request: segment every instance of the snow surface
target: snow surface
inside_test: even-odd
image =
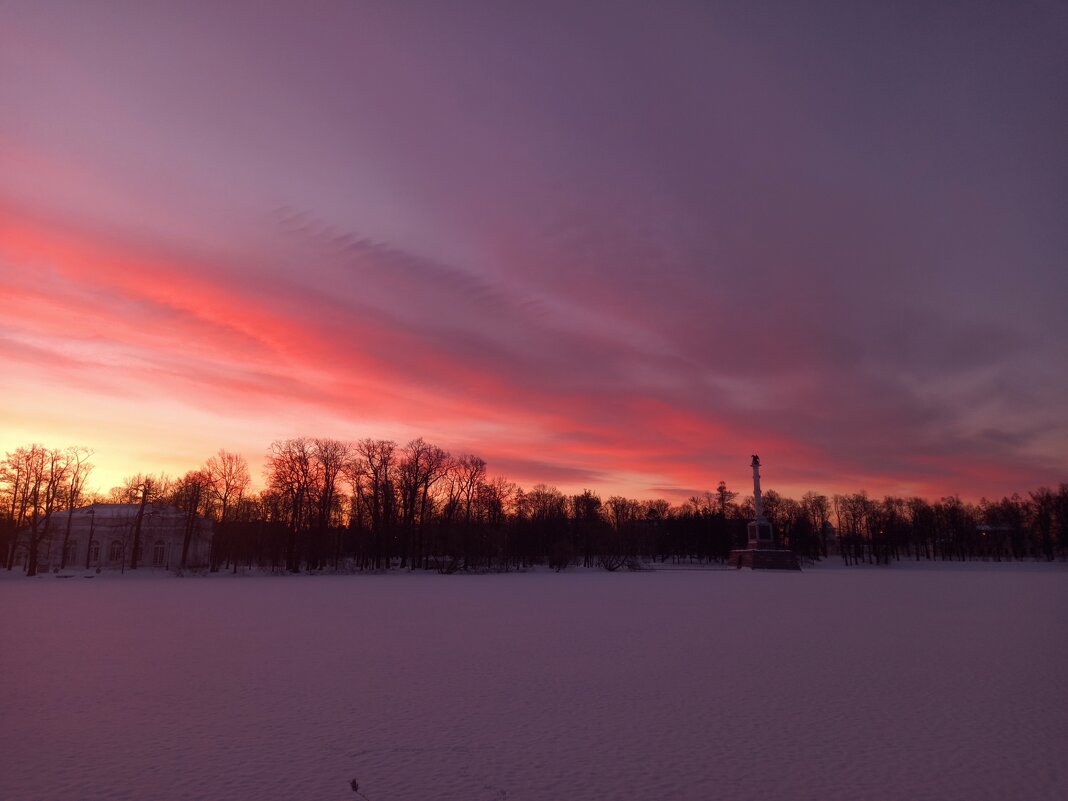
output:
[[[801,573],[722,571],[532,573],[480,576],[432,575],[158,578],[103,575],[93,580],[3,577],[0,588],[5,634],[0,659],[0,800],[132,799],[278,801],[356,799],[347,783],[356,777],[370,801],[684,799],[992,801],[1068,799],[1068,573],[1063,565],[903,565],[886,568],[811,568]]]

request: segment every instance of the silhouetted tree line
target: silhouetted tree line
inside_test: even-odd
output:
[[[731,550],[746,545],[746,524],[753,514],[751,497],[742,500],[721,481],[716,489],[676,506],[663,499],[641,501],[617,496],[604,499],[590,489],[571,496],[543,483],[526,490],[501,477],[490,477],[484,459],[468,454],[456,456],[419,438],[402,447],[391,441],[366,439],[354,443],[304,437],[273,442],[264,467],[265,490],[250,494],[248,465],[241,456],[223,451],[178,479],[136,474],[104,496],[84,491],[91,452],[84,448],[52,449],[33,444],[7,454],[0,467],[0,553],[10,571],[21,548],[26,557],[25,572],[35,574],[40,543],[61,533],[52,526],[55,513],[102,500],[144,506],[161,500],[189,513],[189,532],[200,515],[215,521],[209,568],[213,571],[261,568],[290,572],[406,569],[433,571],[505,571],[545,564],[559,571],[573,565],[616,570],[656,562],[726,563]],[[917,497],[872,499],[864,493],[828,496],[809,491],[798,501],[768,489],[762,501],[780,544],[806,561],[840,557],[847,563],[886,564],[899,559],[954,560],[1068,559],[1068,483],[1055,490],[1043,487],[1028,494],[970,504],[951,496],[932,502]]]

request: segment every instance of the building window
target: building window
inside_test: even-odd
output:
[[[164,541],[159,540],[154,543],[152,554],[152,562],[153,566],[162,566],[164,563],[166,547]]]
[[[89,559],[91,563],[96,563],[99,561],[100,553],[100,544],[94,541],[90,546],[89,553]]]
[[[115,563],[123,561],[123,545],[121,541],[117,540],[113,540],[110,545],[109,552],[109,562]]]
[[[78,544],[77,540],[69,540],[66,547],[64,561],[65,564],[70,564],[74,562],[78,548]]]

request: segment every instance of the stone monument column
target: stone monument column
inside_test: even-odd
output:
[[[747,548],[732,550],[729,563],[739,568],[746,567],[757,569],[785,569],[800,570],[800,564],[791,550],[776,549],[772,524],[764,515],[761,493],[759,469],[761,465],[759,456],[753,454],[751,464],[753,473],[754,499],[754,516],[747,526]]]
[[[759,456],[753,454],[751,464],[753,472],[754,494],[754,519],[748,523],[748,547],[752,549],[757,548],[761,549],[774,547],[774,537],[771,523],[764,517],[762,503],[759,472],[760,464]]]

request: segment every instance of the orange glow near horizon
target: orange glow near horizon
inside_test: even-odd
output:
[[[549,483],[571,492],[583,489],[681,501],[693,493],[712,490],[721,478],[744,493],[748,486],[748,453],[765,452],[768,486],[795,497],[808,490],[936,495],[949,493],[984,494],[1003,481],[1004,492],[1015,491],[1013,471],[992,464],[970,463],[962,474],[968,486],[946,486],[936,478],[840,471],[814,447],[796,439],[738,430],[660,398],[638,394],[610,397],[518,385],[404,328],[357,316],[343,322],[294,297],[274,296],[244,284],[242,276],[46,223],[5,207],[0,240],[0,283],[9,311],[0,356],[7,380],[2,402],[5,422],[0,451],[37,441],[55,447],[78,444],[94,449],[92,485],[103,492],[134,472],[165,472],[176,476],[197,467],[221,447],[245,455],[257,479],[270,441],[299,435],[406,440],[420,435],[455,451],[474,451],[488,460],[491,470],[524,484]],[[361,343],[384,343],[395,358],[389,363]],[[716,443],[706,455],[691,445]]]

